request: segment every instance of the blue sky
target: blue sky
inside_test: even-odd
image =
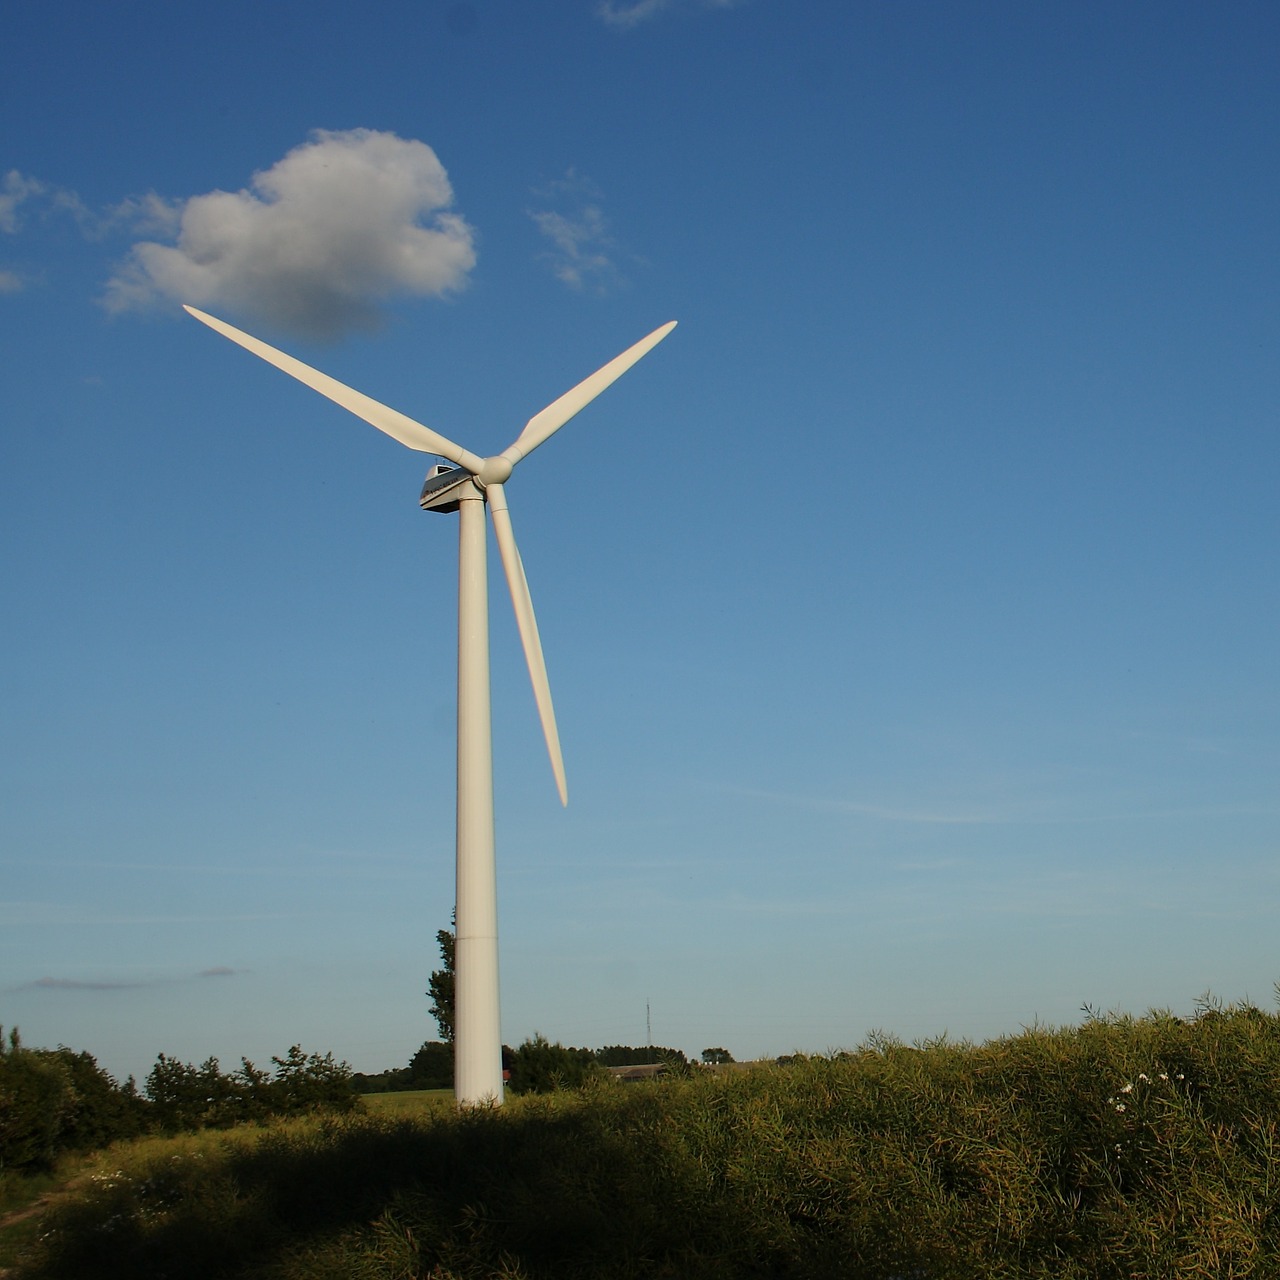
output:
[[[656,1042],[747,1057],[856,1045],[870,1031],[988,1037],[1098,1009],[1190,1008],[1201,992],[1271,1002],[1280,878],[1278,627],[1280,330],[1280,12],[1268,4],[884,5],[713,0],[120,6],[24,1],[5,8],[0,207],[2,644],[0,1020],[34,1043],[88,1048],[114,1073],[144,1075],[157,1054],[262,1061],[297,1041],[369,1071],[402,1064],[434,1031],[423,994],[452,905],[456,525],[415,505],[428,457],[408,451],[183,315],[196,303],[484,454],[506,446],[531,414],[663,321],[677,331],[520,468],[509,494],[546,649],[569,777],[570,807],[558,805],[500,575],[491,582],[504,1038],[607,1044]]]

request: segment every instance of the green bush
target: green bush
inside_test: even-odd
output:
[[[560,1089],[571,1089],[580,1087],[598,1071],[594,1054],[590,1050],[566,1047],[558,1043],[552,1043],[538,1032],[515,1050],[510,1060],[509,1088],[516,1094],[551,1092]]]
[[[67,1066],[55,1058],[26,1050],[14,1041],[0,1056],[0,1169],[37,1169],[50,1167],[59,1151],[63,1149],[62,1134],[75,1105],[75,1096]]]
[[[124,1088],[98,1066],[93,1056],[62,1047],[52,1050],[23,1048],[15,1028],[6,1042],[0,1039],[0,1168],[19,1170],[49,1169],[61,1151],[87,1151],[119,1139],[138,1135],[144,1126],[144,1106],[130,1080]]]
[[[134,1137],[144,1132],[147,1122],[145,1101],[140,1097],[131,1078],[122,1086],[99,1066],[93,1055],[61,1047],[53,1051],[39,1051],[43,1057],[59,1062],[67,1073],[74,1096],[73,1105],[63,1124],[61,1142],[66,1149],[81,1152],[97,1149],[117,1140]]]
[[[205,1128],[225,1128],[248,1121],[261,1122],[274,1117],[297,1115],[319,1110],[348,1111],[356,1105],[356,1093],[349,1065],[335,1061],[332,1054],[307,1054],[295,1044],[284,1057],[273,1057],[274,1074],[261,1070],[245,1058],[238,1072],[223,1074],[217,1059],[211,1057],[197,1068],[161,1054],[144,1084],[155,1127],[168,1133]]]

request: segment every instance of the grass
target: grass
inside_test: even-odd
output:
[[[30,1247],[37,1237],[43,1211],[78,1181],[93,1164],[94,1157],[74,1154],[63,1154],[52,1169],[36,1172],[14,1172],[0,1169],[0,1274],[15,1263]]]
[[[392,1280],[704,1278],[708,1280],[941,1277],[951,1280],[1203,1280],[1280,1274],[1280,1018],[1254,1009],[1207,1009],[1188,1022],[1166,1014],[1093,1020],[1078,1029],[1041,1029],[981,1046],[937,1042],[909,1047],[879,1036],[853,1054],[798,1061],[789,1066],[632,1085],[602,1082],[582,1093],[520,1098],[501,1110],[460,1113],[429,1098],[416,1112],[393,1114],[373,1108],[349,1117],[122,1146],[104,1154],[47,1216],[15,1275],[22,1280],[162,1280]]]
[[[361,1102],[366,1110],[379,1115],[415,1115],[441,1108],[451,1109],[455,1103],[452,1089],[405,1091],[361,1095]]]

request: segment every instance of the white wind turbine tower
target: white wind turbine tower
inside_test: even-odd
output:
[[[443,457],[456,465],[431,467],[420,499],[423,509],[460,513],[459,571],[455,1007],[455,1096],[461,1106],[501,1101],[503,1092],[500,1036],[487,583],[484,505],[489,507],[560,799],[567,805],[567,789],[549,685],[528,585],[514,538],[504,486],[515,466],[670,333],[676,321],[661,326],[531,418],[513,443],[497,455],[482,458],[428,428],[220,320],[187,305],[195,318],[302,382],[410,448]]]

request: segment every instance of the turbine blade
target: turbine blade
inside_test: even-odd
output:
[[[501,484],[490,483],[485,490],[502,562],[513,602],[514,610],[556,784],[562,804],[567,806],[567,785],[548,678],[531,597],[521,558],[515,540],[504,489]]]
[[[442,456],[474,473],[482,463],[482,459],[405,415],[384,405],[224,322],[193,307],[184,305],[184,309],[198,320],[325,396],[411,449]]]
[[[530,419],[515,442],[500,454],[514,465],[546,440],[668,335],[676,326],[677,321],[671,321],[646,336]]]

